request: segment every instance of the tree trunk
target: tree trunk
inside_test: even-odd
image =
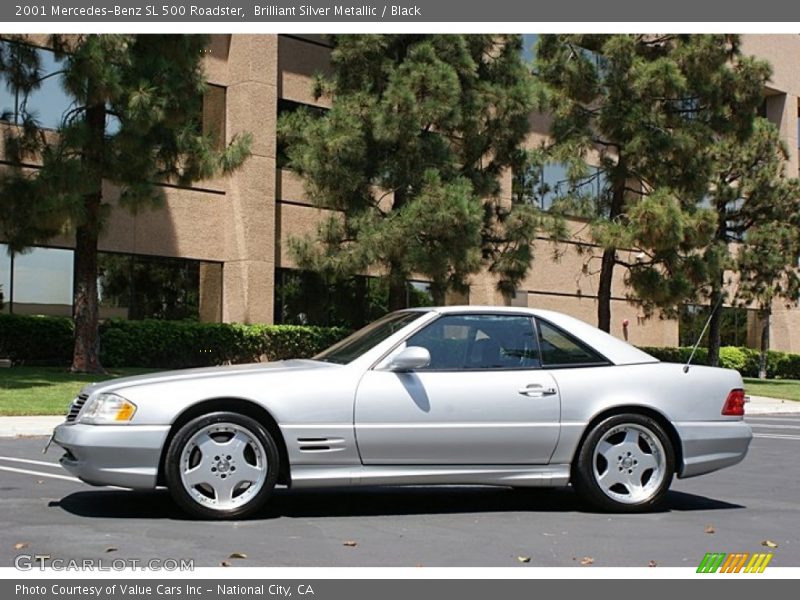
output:
[[[771,307],[768,306],[762,310],[762,326],[760,350],[759,368],[758,379],[767,379],[767,360],[770,343],[770,327]]]
[[[708,337],[707,345],[708,351],[708,364],[714,367],[718,367],[721,342],[721,333],[722,311],[721,301],[722,295],[722,278],[712,286],[712,292],[709,305],[711,311],[714,311],[709,318]]]
[[[99,358],[99,316],[97,286],[97,246],[100,228],[100,211],[102,199],[102,168],[106,113],[104,104],[96,103],[87,108],[86,115],[88,138],[84,160],[91,182],[92,191],[84,195],[82,219],[76,230],[76,244],[74,254],[74,286],[73,315],[75,326],[75,339],[73,359],[71,371],[97,373],[103,371]]]
[[[388,265],[389,271],[388,275],[389,285],[389,290],[388,307],[390,312],[408,307],[407,275],[405,271],[401,266],[401,261],[403,260],[402,251],[393,247],[389,252]],[[405,186],[399,185],[395,190],[393,196],[393,211],[398,211],[407,203],[407,191]]]
[[[598,327],[609,334],[611,330],[611,308],[613,273],[616,262],[616,247],[605,248],[602,256],[598,294]],[[620,155],[613,173],[613,189],[608,218],[612,222],[622,215],[624,206],[625,190],[627,179],[627,168],[624,156]]]
[[[611,331],[611,310],[610,305],[612,293],[613,272],[616,261],[616,250],[612,248],[604,250],[601,263],[600,280],[598,290],[598,328],[608,333]]]
[[[438,283],[435,281],[431,283],[430,292],[434,305],[438,306],[442,306],[446,305],[446,297],[447,287],[448,287],[446,283]]]
[[[97,292],[97,246],[98,234],[97,221],[94,225],[89,222],[92,213],[96,214],[94,221],[99,216],[100,194],[92,194],[84,197],[84,207],[86,211],[86,223],[77,228],[74,258],[74,306],[75,342],[73,360],[71,370],[75,372],[103,372],[99,359],[99,336],[98,332],[99,320]]]
[[[392,266],[389,273],[389,295],[388,304],[389,311],[399,310],[408,307],[408,297],[406,277],[404,272],[395,266]]]

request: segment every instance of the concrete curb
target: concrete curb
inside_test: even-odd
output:
[[[61,415],[56,416],[34,416],[0,417],[0,438],[27,436],[47,436],[51,434],[54,427],[63,422],[65,417]],[[750,396],[750,401],[746,406],[745,411],[748,416],[779,414],[800,414],[800,402],[795,401],[755,396]]]
[[[0,437],[39,436],[49,436],[52,432],[54,427],[63,422],[65,418],[63,414],[56,416],[24,416],[0,417]]]

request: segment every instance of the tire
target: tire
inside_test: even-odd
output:
[[[654,509],[664,498],[670,486],[675,470],[675,453],[669,438],[660,424],[652,418],[639,414],[619,414],[604,419],[589,432],[579,450],[572,471],[572,484],[582,499],[594,507],[604,511],[628,513],[643,512]]]
[[[248,416],[231,412],[216,412],[193,419],[182,427],[171,440],[166,454],[165,473],[168,488],[174,500],[181,508],[192,516],[207,519],[231,519],[251,516],[262,508],[271,494],[279,474],[279,454],[273,437],[261,424]]]

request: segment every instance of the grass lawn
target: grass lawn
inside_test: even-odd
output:
[[[113,378],[150,372],[150,369],[132,368],[111,369],[107,375],[71,374],[66,368],[54,367],[13,367],[11,368],[0,368],[0,416],[23,415],[55,415],[66,414],[69,404],[83,386],[90,382],[102,381]]]
[[[800,401],[800,381],[796,380],[762,380],[755,378],[744,378],[746,393],[758,396],[764,396],[784,399],[796,401]]]

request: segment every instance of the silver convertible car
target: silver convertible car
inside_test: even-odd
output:
[[[628,512],[648,510],[664,498],[674,476],[692,477],[733,465],[745,458],[752,432],[743,419],[745,398],[741,376],[732,370],[662,363],[651,356],[579,320],[554,312],[520,308],[449,307],[405,310],[389,314],[311,359],[175,371],[119,379],[87,386],[72,403],[65,422],[55,429],[53,441],[66,451],[60,464],[87,483],[147,490],[166,485],[177,504],[194,516],[206,518],[244,517],[260,510],[277,484],[298,488],[330,486],[462,484],[525,487],[572,486],[590,505],[605,510]]]

